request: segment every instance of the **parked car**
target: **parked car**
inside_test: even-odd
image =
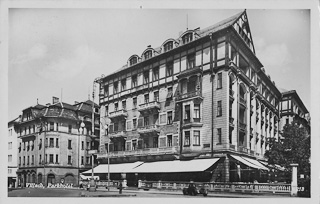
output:
[[[195,184],[191,183],[190,183],[187,188],[183,188],[183,194],[186,195],[190,195],[195,196],[199,194],[203,194],[203,196],[207,196],[208,194],[208,190],[203,186],[198,186],[198,188]]]

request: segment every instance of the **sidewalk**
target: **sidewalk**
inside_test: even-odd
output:
[[[122,191],[122,194],[119,194],[119,190],[114,189],[110,189],[110,191],[106,190],[108,189],[97,188],[95,192],[91,192],[87,190],[82,190],[80,193],[80,197],[135,197],[136,195],[136,194],[128,192]]]

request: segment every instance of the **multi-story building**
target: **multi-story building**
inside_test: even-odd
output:
[[[20,120],[20,117],[17,118],[9,122],[8,123],[8,187],[16,187],[17,183],[17,176],[16,172],[18,168],[17,151],[17,146],[18,148],[17,141],[17,132],[15,126]]]
[[[172,38],[165,40],[160,47],[154,48],[150,46],[140,55],[135,54],[128,58],[127,64],[115,72],[103,78],[100,83],[100,115],[104,117],[109,124],[109,137],[102,136],[99,158],[101,163],[106,163],[108,155],[111,164],[115,164],[138,161],[148,162],[178,160],[190,160],[210,158],[220,158],[207,175],[199,173],[199,177],[184,177],[184,179],[202,180],[205,176],[209,181],[247,181],[255,179],[262,180],[263,171],[257,173],[257,169],[264,169],[257,160],[264,160],[264,153],[269,147],[268,138],[278,138],[280,92],[257,57],[255,51],[246,11],[244,11],[205,29],[186,30],[176,39]],[[141,175],[137,172],[131,176],[127,174],[128,184],[130,179],[176,179],[180,175],[168,177]],[[170,165],[166,172],[170,173]],[[109,154],[106,153],[109,148]]]
[[[99,106],[91,101],[77,102],[73,105],[62,102],[57,98],[53,96],[53,103],[45,105],[38,104],[22,110],[21,121],[14,125],[18,133],[18,169],[17,174],[19,186],[24,186],[28,183],[34,183],[38,184],[42,183],[45,187],[49,183],[53,184],[57,183],[72,184],[76,187],[79,183],[79,176],[82,171],[90,169],[92,164],[91,156],[87,150],[94,149],[98,149],[99,139]],[[94,112],[94,117],[95,123],[94,134],[92,134],[92,112]]]
[[[286,91],[282,92],[282,96],[280,106],[280,114],[281,118],[280,123],[280,130],[282,130],[284,126],[284,125],[289,124],[294,120],[298,122],[304,126],[308,131],[310,135],[310,116],[309,112],[295,90],[290,90],[292,91]]]

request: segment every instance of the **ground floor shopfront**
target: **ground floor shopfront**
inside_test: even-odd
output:
[[[256,159],[238,155],[230,154],[225,154],[218,157],[208,158],[202,158],[186,160],[159,161],[151,162],[142,162],[140,161],[131,163],[109,164],[100,164],[98,167],[94,168],[94,175],[99,176],[100,180],[108,180],[108,169],[109,167],[110,180],[126,180],[127,186],[138,186],[138,181],[168,181],[187,182],[191,181],[196,182],[249,182],[251,183],[256,182],[263,183],[271,181],[271,174],[272,170],[268,168]],[[92,174],[90,169],[82,174],[89,176]]]
[[[44,167],[40,168],[22,168],[18,169],[17,174],[17,187],[26,187],[28,183],[29,184],[40,184],[46,187],[49,185],[62,184],[66,184],[74,186],[78,186],[80,178],[79,173],[79,169],[73,168],[54,168],[50,167],[42,168]]]

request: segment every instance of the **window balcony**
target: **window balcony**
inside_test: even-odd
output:
[[[158,101],[154,101],[152,102],[141,104],[139,105],[138,109],[141,114],[146,115],[151,114],[158,113],[160,108],[160,103]]]
[[[202,124],[204,123],[200,122],[200,118],[194,118],[192,119],[184,119],[183,121],[182,128],[198,127],[202,127],[204,125]]]
[[[114,131],[109,133],[109,137],[111,138],[115,138],[124,137],[126,136],[126,131],[122,130],[117,130],[119,131]]]
[[[111,119],[122,118],[126,118],[127,116],[128,115],[126,110],[122,109],[123,110],[119,110],[112,112],[109,113],[109,118]]]
[[[200,89],[192,92],[185,93],[181,94],[183,93],[178,93],[176,98],[176,102],[180,102],[193,99],[203,99],[202,96],[201,91]]]
[[[150,135],[159,134],[160,131],[159,126],[160,125],[154,124],[145,126],[141,127],[138,127],[137,130],[139,134],[146,135]]]
[[[247,125],[245,123],[239,122],[239,127],[240,131],[246,132],[244,131],[246,131],[246,127]]]

